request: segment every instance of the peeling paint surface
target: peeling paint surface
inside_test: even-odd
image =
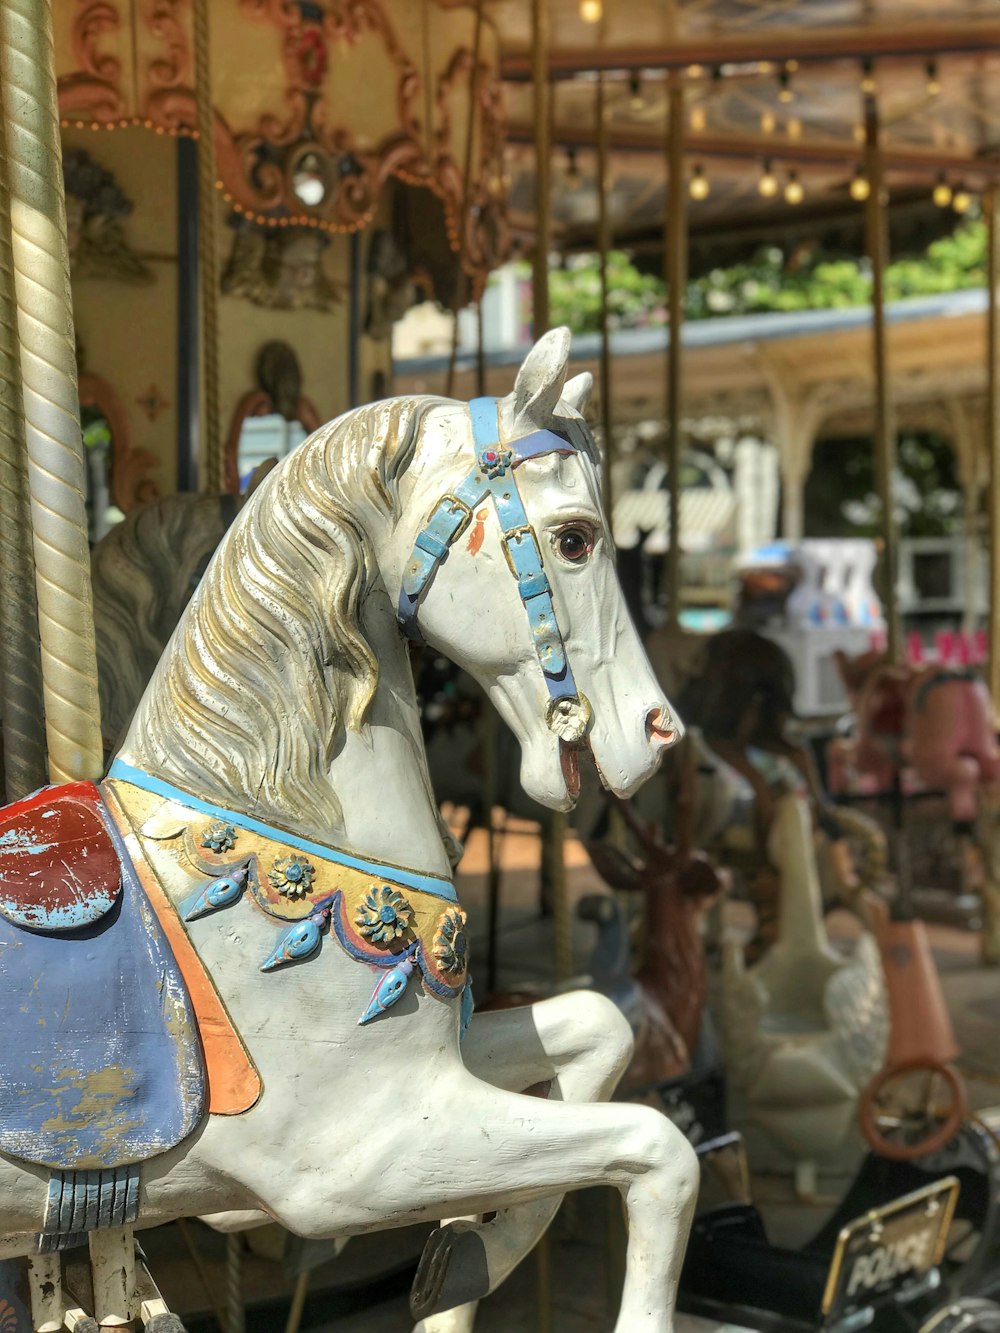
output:
[[[3,915],[3,861],[0,847],[0,1007],[5,1019],[0,1052],[0,1152],[57,1169],[95,1169],[142,1161],[175,1145],[192,1131],[203,1115],[205,1084],[200,1042],[186,989],[160,924],[150,908],[118,835],[95,795],[92,812],[114,857],[116,894],[101,918],[73,931],[28,929]],[[72,848],[64,853],[77,883],[87,884],[93,872],[72,861]]]
[[[98,792],[92,783],[78,783],[45,790],[0,812],[0,914],[29,929],[44,931],[73,931],[101,919],[112,908],[120,892],[121,874],[115,849],[98,810]]]

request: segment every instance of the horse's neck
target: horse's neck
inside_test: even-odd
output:
[[[369,624],[368,637],[379,663],[379,684],[365,727],[359,732],[348,732],[343,746],[329,769],[329,779],[343,811],[343,844],[356,853],[451,878],[451,868],[441,836],[438,813],[428,773],[417,703],[407,656],[393,618],[378,617],[379,623]]]
[[[675,993],[680,978],[680,985],[686,988],[703,966],[703,953],[697,927],[697,913],[684,898],[674,872],[650,876],[646,897],[646,942],[638,975],[643,984],[662,995]]]
[[[810,828],[806,822],[797,820],[789,826],[782,850],[780,870],[779,941],[783,948],[792,952],[828,955],[829,947],[823,926],[821,889],[816,868]]]
[[[223,806],[264,819],[298,835],[360,857],[451,878],[451,872],[426,763],[417,702],[406,649],[399,634],[393,610],[383,590],[377,590],[367,597],[363,613],[366,638],[379,664],[378,686],[364,724],[358,731],[348,730],[322,781],[333,791],[342,816],[337,827],[318,827],[315,810],[287,808],[273,814],[260,810],[253,792],[191,791]],[[131,733],[119,755],[126,762],[151,769],[131,754]],[[151,772],[186,790],[181,773]]]

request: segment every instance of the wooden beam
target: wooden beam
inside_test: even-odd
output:
[[[766,157],[775,161],[820,166],[853,166],[863,157],[863,147],[854,142],[812,142],[807,139],[792,140],[776,135],[729,135],[688,133],[685,137],[685,152],[708,158],[758,161]],[[883,156],[883,169],[935,173],[942,170],[960,172],[972,180],[990,179],[1000,173],[1000,156],[987,159],[931,148],[925,150],[891,147]],[[612,153],[655,153],[658,149],[654,132],[614,125],[608,133],[608,147]],[[555,126],[552,140],[557,147],[593,147],[593,135],[588,125]],[[534,143],[536,127],[514,123],[508,127],[507,142],[513,144]]]
[[[1000,45],[1000,23],[994,20],[970,23],[935,22],[898,24],[880,29],[872,26],[819,30],[808,27],[776,29],[768,27],[751,33],[735,35],[717,31],[707,37],[661,45],[555,49],[549,65],[553,78],[568,78],[581,73],[603,70],[681,70],[691,65],[712,66],[758,62],[779,63],[793,58],[805,63],[844,60],[937,57],[966,54],[993,54]],[[500,66],[502,79],[524,81],[531,77],[531,52],[517,51],[505,55]]]

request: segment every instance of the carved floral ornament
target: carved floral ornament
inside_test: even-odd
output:
[[[478,72],[473,82],[473,11],[462,7],[439,8],[438,0],[210,0],[217,184],[234,214],[265,230],[289,227],[337,232],[356,231],[370,222],[389,178],[431,189],[443,202],[450,245],[458,251],[464,189],[463,173],[470,93],[474,90],[472,175],[464,246],[468,271],[476,277],[498,262],[506,243],[503,158],[504,132],[495,32],[484,23]],[[140,124],[159,133],[196,135],[193,78],[193,0],[73,0],[56,8],[60,108],[64,124],[103,128]]]

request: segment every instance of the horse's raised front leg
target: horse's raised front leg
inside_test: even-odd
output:
[[[538,1083],[550,1083],[549,1099],[571,1103],[599,1101],[610,1098],[632,1053],[632,1034],[621,1012],[606,998],[593,992],[579,992],[549,999],[527,1007],[475,1015],[462,1047],[463,1057],[470,1071],[494,1086],[518,1093]],[[562,1195],[499,1211],[491,1222],[479,1225],[466,1221],[446,1224],[429,1239],[414,1290],[415,1313],[423,1316],[419,1333],[450,1333],[471,1326],[472,1311],[460,1312],[451,1307],[476,1301],[496,1289],[539,1240],[557,1212]]]
[[[449,1216],[484,1213],[588,1187],[611,1186],[621,1191],[628,1215],[629,1238],[623,1299],[615,1333],[672,1333],[678,1281],[697,1190],[697,1158],[684,1136],[664,1115],[649,1108],[624,1104],[571,1105],[502,1091],[472,1076],[461,1061],[438,1051],[427,1065],[412,1059],[404,1087],[386,1084],[384,1103],[366,1108],[365,1125],[358,1135],[339,1123],[343,1142],[326,1141],[332,1161],[345,1162],[350,1144],[350,1172],[311,1169],[287,1174],[268,1206],[279,1222],[307,1239],[370,1231]]]

